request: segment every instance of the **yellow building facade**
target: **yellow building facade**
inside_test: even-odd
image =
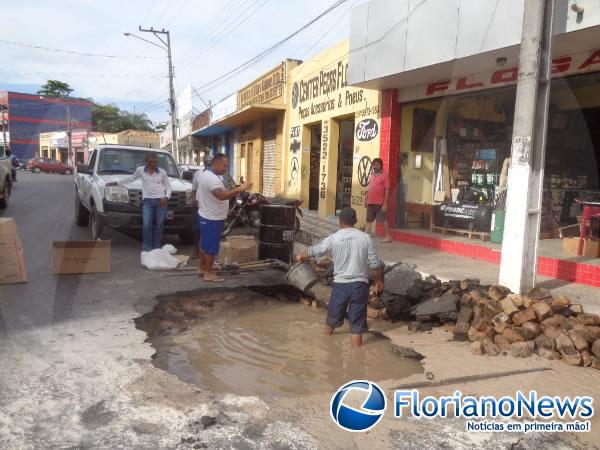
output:
[[[351,206],[356,209],[360,226],[364,225],[366,214],[365,203],[372,160],[380,155],[380,112],[381,95],[380,91],[347,86],[347,76],[349,49],[349,41],[345,41],[320,53],[290,71],[287,140],[284,171],[285,175],[284,186],[286,197],[303,199],[303,207],[316,211],[320,217],[332,216],[344,207]]]
[[[284,193],[284,165],[287,122],[289,107],[289,79],[291,71],[300,63],[294,60],[286,60],[239,90],[236,95],[234,111],[211,124],[230,131],[233,136],[233,150],[230,155],[232,168],[231,172],[236,181],[242,180],[253,184],[253,191],[261,193],[267,197],[281,197]]]

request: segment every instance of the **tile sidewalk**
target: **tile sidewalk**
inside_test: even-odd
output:
[[[389,264],[401,261],[417,265],[418,271],[426,275],[432,274],[443,280],[471,278],[479,278],[483,284],[497,283],[499,271],[499,265],[492,262],[487,262],[466,257],[447,253],[434,249],[402,242],[381,243],[381,238],[375,237],[374,239],[380,258]],[[600,314],[600,288],[542,276],[538,276],[538,285],[551,290],[555,294],[565,294],[574,302],[583,304],[587,312]],[[301,228],[308,239],[298,239],[305,244],[316,243],[329,234],[337,230],[337,225],[333,219],[319,219],[312,213],[301,220]]]

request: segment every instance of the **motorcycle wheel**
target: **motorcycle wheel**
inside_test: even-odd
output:
[[[237,224],[238,218],[237,216],[232,216],[234,217],[229,217],[224,221],[223,226],[221,233],[221,238],[223,238],[227,236],[232,230],[235,226]]]

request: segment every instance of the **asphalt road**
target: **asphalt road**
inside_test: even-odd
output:
[[[134,319],[155,307],[159,295],[216,287],[206,285],[192,272],[178,274],[148,271],[140,265],[141,242],[110,229],[104,237],[111,240],[112,258],[112,273],[55,276],[52,272],[52,241],[88,239],[87,229],[73,225],[73,176],[20,173],[8,209],[0,212],[5,217],[13,217],[16,221],[24,250],[28,279],[27,283],[0,286],[0,448],[171,448],[178,445],[183,434],[193,430],[200,417],[212,409],[221,410],[192,386],[183,384],[174,377],[153,366],[151,357],[154,351],[145,333],[135,327]],[[279,283],[283,274],[277,270],[228,277],[223,286],[230,287]],[[190,254],[191,248],[179,248],[178,237],[172,236],[172,243],[183,253]],[[227,403],[224,407],[238,411],[249,406]]]
[[[0,212],[3,217],[13,217],[16,221],[24,250],[29,283],[2,287],[1,315],[0,330],[6,332],[23,328],[44,326],[71,319],[80,292],[82,279],[91,276],[56,276],[52,274],[52,242],[59,240],[82,240],[89,239],[88,228],[75,226],[73,218],[74,182],[72,176],[19,172],[9,208]],[[103,276],[119,279],[134,275],[142,270],[139,264],[140,243],[120,233],[108,230],[105,234],[111,241],[113,268],[112,274]],[[178,246],[177,238],[172,242]]]
[[[339,431],[329,418],[329,395],[283,400],[238,396],[201,390],[154,366],[151,359],[155,351],[143,331],[136,329],[134,320],[165,298],[159,296],[183,291],[183,295],[202,296],[207,288],[195,274],[155,272],[142,268],[139,261],[141,246],[138,241],[116,232],[109,232],[105,237],[111,239],[112,273],[59,276],[52,275],[52,240],[88,239],[87,230],[73,225],[73,178],[69,176],[20,173],[11,203],[2,215],[16,219],[24,249],[29,283],[0,286],[0,448],[186,448],[304,449],[313,448],[532,448],[543,447],[549,436],[488,433],[474,434],[465,432],[464,424],[440,420],[399,422],[389,419],[386,424],[366,434]],[[228,277],[225,287],[278,284],[282,282],[282,271],[264,271]],[[202,425],[207,418],[216,425],[207,428]],[[554,441],[548,448],[558,447]]]

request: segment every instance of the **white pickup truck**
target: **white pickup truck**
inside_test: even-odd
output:
[[[121,180],[133,174],[136,168],[145,164],[146,157],[150,152],[157,155],[160,169],[167,171],[172,189],[172,193],[169,200],[164,229],[164,234],[178,234],[183,243],[193,243],[193,231],[194,209],[192,205],[192,184],[181,179],[176,164],[169,152],[141,147],[108,144],[97,146],[91,154],[88,165],[78,165],[75,180],[75,223],[80,226],[89,226],[91,239],[99,239],[103,230],[107,227],[130,233],[140,233],[142,229],[142,216],[141,209],[142,203],[141,178],[125,186],[105,186],[109,182]]]
[[[0,209],[5,209],[8,205],[11,192],[12,184],[12,177],[11,173],[12,168],[12,164],[11,160],[2,153],[0,155]]]

